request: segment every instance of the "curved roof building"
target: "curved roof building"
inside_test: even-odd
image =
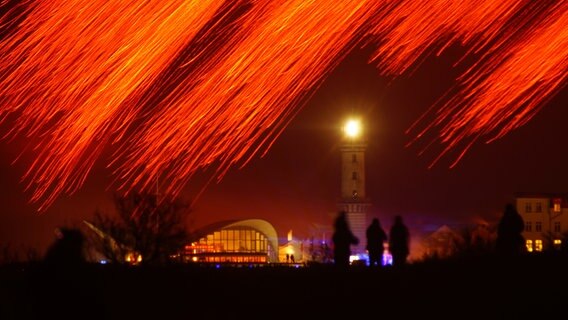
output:
[[[244,264],[247,263],[271,263],[278,262],[278,238],[275,228],[267,221],[260,219],[248,219],[246,220],[233,220],[217,222],[204,227],[195,232],[195,241],[185,247],[184,254],[184,260],[189,262],[216,263]]]

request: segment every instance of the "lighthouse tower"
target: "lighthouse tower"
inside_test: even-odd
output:
[[[367,219],[367,215],[371,204],[366,196],[365,181],[365,157],[366,143],[363,136],[363,129],[361,123],[357,120],[349,120],[344,127],[344,141],[341,147],[341,160],[342,165],[341,174],[341,198],[338,204],[339,209],[346,212],[349,225],[353,233],[359,240],[359,245],[351,247],[353,254],[365,254]]]

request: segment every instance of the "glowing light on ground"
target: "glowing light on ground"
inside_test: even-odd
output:
[[[107,147],[113,154],[105,161],[115,174],[117,185],[124,193],[133,190],[150,191],[158,178],[167,181],[165,195],[176,196],[197,170],[214,166],[218,180],[233,166],[245,166],[252,157],[264,154],[317,87],[341,60],[356,46],[376,45],[376,51],[369,59],[383,75],[396,77],[412,71],[426,55],[441,54],[448,46],[458,43],[469,49],[463,58],[475,56],[477,61],[457,80],[455,88],[411,128],[418,140],[434,129],[443,148],[442,156],[450,150],[461,149],[461,156],[476,141],[492,141],[523,125],[556,93],[565,86],[568,66],[568,1],[464,0],[341,1],[271,0],[203,1],[166,0],[157,2],[132,0],[16,1],[1,1],[0,35],[4,35],[0,42],[0,121],[15,119],[6,137],[24,136],[40,141],[29,147],[35,158],[24,177],[42,211],[63,193],[71,194],[83,184],[93,165]]]

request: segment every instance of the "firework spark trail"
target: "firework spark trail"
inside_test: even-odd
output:
[[[126,177],[126,187],[139,184],[141,189],[150,188],[159,174],[165,175],[170,183],[164,193],[177,194],[196,170],[218,160],[217,177],[221,178],[230,166],[237,164],[243,165],[264,146],[269,146],[299,106],[298,101],[302,99],[340,59],[362,26],[377,9],[376,2],[370,1],[322,3],[318,1],[295,0],[282,3],[266,2],[267,7],[257,6],[239,22],[244,25],[226,46],[233,49],[220,61],[215,61],[216,65],[195,76],[199,82],[198,87],[186,82],[177,88],[190,87],[191,91],[182,93],[182,98],[148,121],[149,127],[137,137],[137,142],[127,154],[129,159],[119,162],[129,164],[122,167],[121,177]],[[170,168],[164,174],[163,168]]]
[[[483,64],[474,75],[463,80],[463,89],[438,109],[440,114],[432,125],[440,126],[440,140],[447,145],[444,150],[436,159],[434,163],[443,155],[463,141],[473,137],[474,141],[484,135],[492,135],[488,143],[523,125],[532,118],[543,104],[543,101],[548,99],[563,86],[568,78],[568,53],[565,48],[568,48],[568,34],[565,29],[568,24],[568,10],[562,10],[560,4],[542,13],[547,19],[539,19],[540,23],[536,25],[522,38],[500,55],[494,55]],[[457,163],[471,144],[468,144],[451,166]]]
[[[188,2],[180,0],[151,1],[48,0],[26,2],[6,14],[0,2],[2,34],[9,34],[0,43],[0,121],[12,113],[19,117],[8,135],[42,136],[37,158],[25,176],[34,190],[32,198],[45,209],[63,192],[72,193],[80,186],[104,146],[114,142],[115,156],[110,160],[122,190],[147,189],[159,177],[165,177],[171,184],[166,192],[174,196],[198,169],[217,163],[217,174],[220,179],[231,166],[244,165],[257,153],[266,151],[297,112],[306,98],[353,46],[369,36],[378,49],[370,59],[384,75],[398,76],[415,67],[428,55],[441,53],[450,45],[457,43],[468,47],[464,57],[479,53],[480,57],[457,81],[458,93],[437,107],[435,120],[416,136],[421,138],[427,130],[440,129],[438,139],[447,146],[442,154],[464,142],[470,143],[489,133],[498,138],[529,120],[543,103],[565,84],[568,61],[566,49],[568,3],[564,1],[418,0],[380,1],[280,1],[258,0]],[[130,133],[128,125],[142,123],[138,132]],[[4,29],[15,24],[17,29],[7,33]]]
[[[438,138],[445,147],[430,165],[435,164],[443,155],[465,142],[459,155],[451,166],[455,166],[473,143],[483,136],[493,134],[491,141],[526,123],[544,102],[565,84],[568,52],[563,48],[567,47],[566,17],[568,13],[568,4],[564,1],[502,1],[425,1],[400,2],[388,13],[374,20],[372,34],[377,37],[378,47],[370,61],[376,63],[383,74],[397,76],[418,65],[417,59],[433,52],[438,55],[451,44],[458,43],[470,47],[464,56],[475,53],[484,52],[475,64],[458,79],[459,92],[444,103],[434,105],[430,110],[436,112],[435,119],[427,124],[411,143],[416,141],[428,131],[440,126]],[[425,120],[421,118],[409,130]]]
[[[130,1],[89,1],[43,1],[37,5],[15,35],[3,43],[0,51],[5,61],[13,61],[17,66],[8,65],[6,69],[11,71],[3,80],[4,86],[0,92],[4,106],[9,106],[1,112],[12,112],[20,110],[22,114],[15,126],[16,133],[27,130],[28,135],[35,134],[59,115],[55,126],[47,128],[49,134],[25,176],[35,188],[31,201],[43,200],[43,207],[50,205],[61,192],[72,193],[81,185],[104,145],[112,134],[118,134],[135,116],[135,104],[129,104],[127,99],[138,92],[147,90],[156,74],[163,70],[217,10],[216,1],[200,1],[198,5],[182,0],[171,1],[167,3]]]
[[[417,59],[431,52],[439,53],[449,45],[455,42],[469,45],[474,49],[479,50],[479,46],[491,42],[502,28],[505,23],[521,6],[519,1],[442,0],[420,0],[416,1],[392,2],[389,11],[375,17],[372,22],[373,26],[369,33],[375,36],[379,45],[376,51],[370,58],[370,62],[376,63],[383,74],[396,76],[400,75],[416,64]]]

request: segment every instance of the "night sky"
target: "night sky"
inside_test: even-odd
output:
[[[341,127],[348,116],[355,115],[363,119],[368,147],[366,155],[367,193],[373,204],[368,218],[378,217],[385,228],[389,228],[394,215],[401,214],[415,234],[431,231],[442,224],[468,223],[483,220],[496,221],[507,202],[513,201],[514,192],[568,192],[568,157],[566,120],[568,116],[568,91],[564,89],[554,96],[529,123],[493,143],[476,143],[454,168],[448,168],[456,155],[450,154],[430,169],[429,166],[440,150],[436,144],[421,155],[419,153],[433,135],[408,146],[414,135],[404,133],[423,113],[455,83],[455,79],[471,61],[452,66],[466,49],[455,45],[438,57],[430,56],[411,72],[396,78],[381,77],[375,66],[366,63],[371,49],[357,49],[345,58],[305,103],[301,111],[291,122],[264,157],[256,157],[243,168],[233,167],[221,181],[211,183],[197,199],[197,194],[212,172],[199,172],[190,183],[181,197],[194,202],[188,227],[194,229],[219,220],[255,218],[265,219],[274,225],[281,238],[291,229],[298,238],[309,237],[313,225],[330,225],[337,212],[336,205],[340,191],[340,146],[342,139]],[[43,251],[52,240],[55,226],[80,225],[82,219],[90,219],[97,208],[107,213],[112,211],[112,173],[104,167],[104,161],[99,161],[82,188],[72,196],[63,195],[45,213],[37,214],[37,204],[29,203],[30,194],[19,181],[25,171],[25,160],[11,164],[27,141],[21,136],[13,141],[0,141],[0,244],[19,250],[32,247]],[[0,126],[3,132],[11,126],[6,122]]]

